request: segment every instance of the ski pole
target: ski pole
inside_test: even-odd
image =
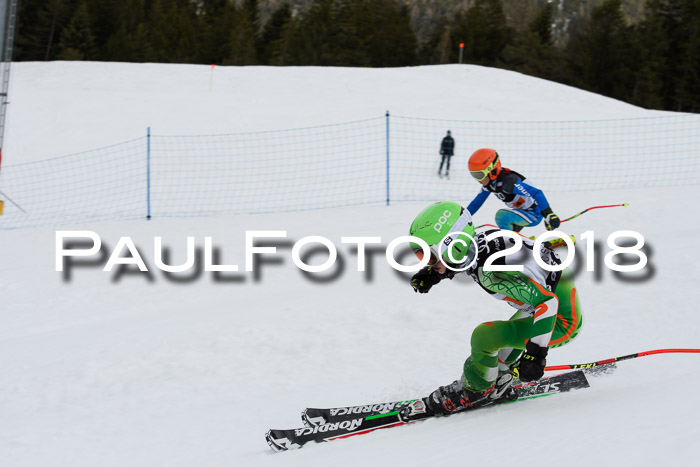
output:
[[[605,208],[618,207],[626,207],[630,204],[626,203],[622,203],[622,204],[611,205],[597,206],[590,207],[577,214],[574,215],[566,219],[559,221],[562,222],[566,222],[575,218],[589,211],[589,210]]]
[[[561,223],[569,221],[591,210],[604,208],[619,207],[626,207],[630,205],[627,203],[621,203],[623,204],[610,205],[596,206],[590,207],[566,219],[560,221]],[[490,224],[485,224],[476,227],[476,229],[487,227],[491,227],[498,228],[497,226]]]
[[[545,367],[545,371],[553,371],[573,369],[582,369],[591,368],[603,365],[650,355],[666,353],[700,353],[700,349],[657,349],[659,350],[654,350],[632,354],[624,356],[611,358],[595,362],[580,364],[571,364],[551,366]]]
[[[5,192],[0,191],[0,195],[4,196],[9,201],[16,207],[21,211],[26,214],[26,211],[23,209],[8,196],[4,193]]]

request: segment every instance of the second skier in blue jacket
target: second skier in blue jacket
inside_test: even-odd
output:
[[[509,209],[502,209],[497,211],[495,220],[499,228],[512,230],[518,232],[525,227],[533,227],[537,225],[544,219],[546,230],[556,230],[560,224],[560,219],[552,210],[548,201],[541,190],[525,182],[526,177],[507,168],[502,168],[499,156],[494,149],[484,148],[474,152],[470,158],[468,164],[471,176],[481,183],[482,189],[466,208],[473,215],[477,212],[491,193],[504,202]]]

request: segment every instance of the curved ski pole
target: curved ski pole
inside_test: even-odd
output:
[[[700,353],[700,349],[657,349],[659,350],[654,350],[632,354],[624,356],[611,358],[595,362],[580,364],[571,364],[551,366],[545,367],[545,371],[570,370],[571,369],[583,369],[592,368],[603,365],[650,355],[666,353]]]
[[[626,203],[622,203],[622,204],[611,205],[597,206],[590,207],[581,212],[561,221],[563,223],[571,220],[591,210],[604,208],[619,207],[626,207],[630,204]]]
[[[598,209],[616,207],[625,207],[629,206],[629,203],[623,203],[621,204],[596,206],[590,207],[568,218],[564,219],[560,221],[561,223],[569,221],[591,210]],[[485,227],[490,227],[499,228],[492,224],[484,224],[476,227],[478,229]]]

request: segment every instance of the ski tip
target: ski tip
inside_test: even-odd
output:
[[[281,452],[289,449],[283,443],[278,443],[276,439],[274,438],[273,434],[273,430],[268,430],[265,435],[266,441],[270,448],[275,452]]]
[[[300,441],[295,435],[295,430],[283,430],[271,429],[266,432],[265,437],[266,440],[271,449],[275,452],[279,452],[294,449],[300,449],[304,443]]]
[[[307,412],[308,409],[304,409],[301,413],[301,416],[300,414],[303,424],[307,427],[308,427],[312,428],[313,426],[310,421],[309,416]]]

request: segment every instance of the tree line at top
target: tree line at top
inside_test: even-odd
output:
[[[648,108],[700,112],[700,0],[646,0],[643,19],[631,24],[623,14],[621,0],[602,0],[589,16],[568,25],[566,44],[554,43],[552,27],[555,5],[546,2],[520,28],[508,23],[502,0],[475,0],[471,6],[450,16],[443,16],[424,40],[417,39],[407,6],[398,0],[315,0],[303,11],[283,2],[261,20],[261,8],[256,0],[20,0],[14,56],[15,61],[68,60],[215,64],[231,65],[387,67],[456,63],[459,58],[459,43],[464,43],[463,62],[508,69],[570,85]]]

